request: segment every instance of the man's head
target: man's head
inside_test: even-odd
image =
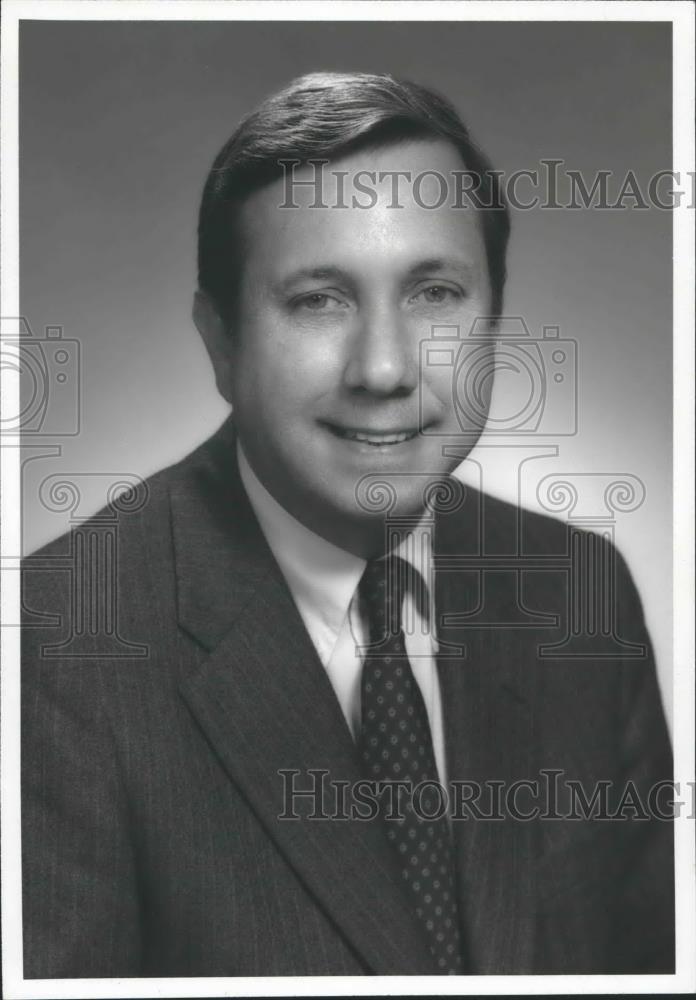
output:
[[[449,472],[456,462],[443,455],[442,443],[460,437],[462,416],[455,413],[451,367],[423,367],[419,355],[434,326],[459,327],[464,336],[478,316],[494,317],[501,312],[509,221],[493,172],[449,103],[421,87],[374,75],[315,74],[298,80],[247,117],[216,158],[204,189],[199,226],[199,287],[194,316],[213,360],[219,389],[233,407],[240,440],[255,473],[280,504],[309,527],[347,548],[366,554],[381,542],[381,524],[360,505],[355,495],[365,475],[381,475],[396,490],[398,513],[415,513],[422,504],[424,474],[435,478]],[[480,408],[465,437],[472,446],[485,418]],[[460,194],[474,186],[481,209],[475,210]]]

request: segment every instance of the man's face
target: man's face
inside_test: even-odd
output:
[[[323,200],[330,208],[312,208],[314,189],[296,186],[293,195],[298,208],[281,208],[288,189],[283,179],[252,195],[243,207],[240,220],[246,249],[236,326],[229,339],[229,366],[221,388],[233,407],[240,440],[255,473],[280,504],[309,527],[349,549],[363,547],[353,536],[375,520],[356,499],[357,486],[367,474],[386,481],[397,491],[399,514],[414,513],[423,507],[424,474],[438,476],[450,471],[460,461],[442,455],[444,442],[476,440],[476,426],[463,440],[452,397],[452,366],[421,366],[421,342],[431,337],[434,326],[458,326],[464,338],[476,317],[490,314],[490,292],[484,245],[479,222],[471,209],[451,209],[454,198],[452,172],[465,168],[456,150],[443,140],[414,140],[380,149],[359,151],[323,168]],[[441,195],[440,183],[430,176],[415,193],[413,184],[400,180],[397,208],[391,180],[362,179],[377,190],[377,203],[369,208],[351,207],[356,172],[396,171],[410,171],[412,178],[425,171],[436,171],[448,180],[449,194],[442,208],[427,210]],[[312,167],[296,172],[296,180],[314,178]],[[336,171],[347,172],[343,181],[336,181]],[[342,198],[336,184],[345,185]]]

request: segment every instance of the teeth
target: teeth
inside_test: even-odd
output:
[[[347,439],[354,440],[376,446],[385,445],[392,445],[402,443],[414,437],[417,432],[411,431],[389,434],[372,434],[341,429],[340,434]]]

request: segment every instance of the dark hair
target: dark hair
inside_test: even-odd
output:
[[[396,80],[389,75],[317,73],[303,76],[269,98],[243,120],[216,157],[205,184],[200,209],[198,231],[198,286],[209,294],[227,322],[232,315],[244,256],[235,216],[242,203],[251,194],[283,175],[282,160],[296,160],[301,164],[316,159],[333,160],[358,149],[380,146],[411,137],[445,138],[456,147],[475,182],[487,259],[492,295],[491,312],[497,317],[502,309],[506,251],[510,227],[509,213],[497,177],[484,153],[476,146],[452,104],[436,93],[417,84]]]

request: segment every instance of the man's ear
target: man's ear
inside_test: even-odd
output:
[[[226,401],[233,405],[232,378],[233,356],[233,337],[223,320],[215,304],[206,292],[198,289],[194,296],[192,317],[204,343],[214,369],[217,389]]]

